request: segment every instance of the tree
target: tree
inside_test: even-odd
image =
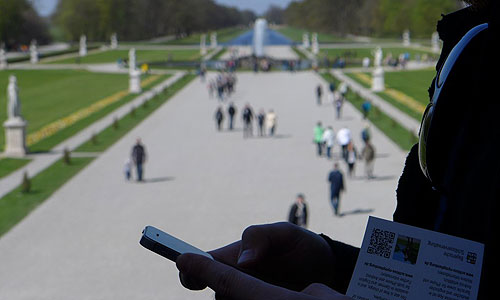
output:
[[[29,44],[32,39],[36,39],[41,44],[47,43],[50,39],[45,21],[39,17],[29,1],[25,0],[0,0],[0,41],[4,42],[8,48],[16,48],[23,44]]]

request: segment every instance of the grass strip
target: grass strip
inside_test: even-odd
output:
[[[308,58],[303,52],[298,49],[296,48],[298,47],[292,47],[292,50],[298,55],[300,59],[308,59]]]
[[[137,107],[127,115],[116,121],[106,128],[97,134],[94,138],[89,140],[77,148],[74,152],[101,152],[105,150],[117,141],[146,118],[175,94],[184,87],[196,77],[196,75],[190,74],[181,78],[168,88],[161,94],[144,103],[139,107]]]
[[[30,152],[36,153],[39,152],[44,152],[48,151],[63,141],[69,138],[81,130],[110,113],[122,105],[127,103],[136,98],[138,96],[134,94],[129,94],[118,101],[111,104],[83,119],[59,131],[55,134],[40,141],[30,146]],[[163,75],[143,89],[144,92],[150,89],[156,84],[168,78],[171,75]]]
[[[380,110],[377,106],[372,104],[372,108],[368,118],[373,124],[402,149],[408,152],[417,141],[417,138],[414,133],[401,126],[400,124]],[[356,93],[351,90],[349,90],[345,98],[358,110],[362,113],[362,105],[365,100]],[[329,82],[334,82],[337,87],[341,82],[335,78],[329,73],[321,73],[322,77]]]
[[[48,198],[65,183],[91,162],[95,158],[71,158],[71,165],[66,165],[62,159],[58,161],[31,179],[31,191],[27,193],[23,193],[20,186],[15,189],[0,199],[0,236],[8,231]]]
[[[422,117],[422,113],[419,113],[405,105],[399,101],[396,100],[385,93],[383,92],[378,92],[376,94],[389,103],[401,111],[405,113],[409,116],[413,118],[418,121],[420,121]],[[351,73],[346,73],[344,74],[348,76],[364,87],[370,89],[371,87],[365,82],[359,79],[355,74]]]
[[[81,170],[95,159],[91,157],[73,157],[69,165],[65,164],[61,159],[31,179],[32,190],[26,194],[21,191],[21,185],[0,199],[0,236],[8,231],[53,194]],[[76,151],[83,151],[98,152],[103,151],[113,144],[152,113],[157,108],[170,99],[173,95],[184,87],[197,76],[191,74],[183,77],[174,83],[164,94],[150,100],[147,104],[137,108],[133,114],[131,113],[119,120],[119,125],[116,129],[112,124],[97,135],[97,143],[93,143],[89,141],[81,145]]]
[[[31,161],[30,159],[23,159],[7,158],[3,158],[5,159],[0,159],[0,178],[1,178],[21,168]]]
[[[227,52],[227,49],[224,47],[218,51],[210,60],[219,60],[222,56],[223,55]]]

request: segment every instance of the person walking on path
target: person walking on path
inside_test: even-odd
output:
[[[352,141],[348,143],[347,150],[346,160],[348,167],[348,174],[351,179],[355,172],[355,164],[358,156],[357,151]]]
[[[307,205],[305,202],[305,198],[303,194],[298,194],[296,198],[296,202],[291,206],[288,218],[288,221],[291,223],[299,226],[305,228],[307,227],[307,217],[308,219]]]
[[[136,165],[137,175],[137,181],[141,182],[142,180],[143,182],[143,165],[146,161],[146,153],[145,148],[142,143],[140,138],[138,138],[135,145],[132,150],[132,160],[135,165]]]
[[[317,146],[317,154],[318,156],[322,156],[323,152],[323,137],[324,129],[321,122],[318,122],[316,126],[314,128],[314,142]]]
[[[130,158],[127,158],[124,165],[124,170],[125,178],[128,182],[131,178],[131,176],[132,162]]]
[[[319,84],[316,88],[317,105],[321,105],[322,103],[322,98],[323,90],[321,84]]]
[[[366,123],[361,132],[361,137],[363,141],[365,144],[370,141],[371,136],[370,131],[370,127],[368,123]]]
[[[222,126],[224,118],[224,115],[222,106],[219,106],[215,113],[215,118],[216,122],[217,130],[220,131],[222,130]]]
[[[375,149],[369,140],[365,143],[365,145],[362,151],[361,156],[364,160],[365,162],[365,172],[367,179],[373,179],[374,177],[373,172],[374,168],[375,156]]]
[[[233,102],[232,101],[229,105],[228,109],[229,123],[229,130],[233,130],[234,120],[234,116],[236,115],[237,111],[237,110]]]
[[[337,134],[337,140],[339,144],[342,148],[342,157],[345,161],[347,157],[347,146],[351,140],[351,133],[349,129],[345,127],[344,127],[340,129]]]
[[[265,124],[270,136],[274,136],[276,128],[277,122],[277,117],[275,112],[271,109],[266,115],[265,122],[267,124]]]
[[[339,169],[338,163],[334,163],[334,169],[329,173],[328,180],[330,184],[330,199],[335,215],[339,215],[340,205],[340,196],[341,192],[345,191],[344,181],[342,172]]]
[[[265,123],[266,115],[263,109],[262,108],[259,112],[258,116],[257,114],[257,119],[259,131],[259,136],[261,136],[261,137],[265,135],[265,129],[264,127]]]
[[[369,100],[365,100],[362,105],[363,119],[367,119],[372,106],[371,102]]]
[[[336,111],[336,118],[339,119],[341,118],[341,114],[344,100],[344,98],[341,94],[337,94],[337,96],[334,102],[334,104]]]
[[[333,147],[335,139],[335,135],[332,127],[330,126],[328,126],[326,130],[324,132],[322,138],[322,142],[326,147],[326,155],[328,159],[331,159],[332,158],[331,151]]]
[[[253,134],[253,129],[252,124],[254,116],[253,110],[249,104],[246,104],[244,109],[242,113],[242,117],[244,125],[244,130],[243,132],[244,138],[251,137]]]

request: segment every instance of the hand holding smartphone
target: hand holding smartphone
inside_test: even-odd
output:
[[[185,253],[191,253],[201,255],[209,258],[213,260],[213,257],[209,254],[179,239],[152,226],[147,226],[142,232],[142,236],[140,240],[140,244],[144,247],[174,262],[175,262],[178,256]]]

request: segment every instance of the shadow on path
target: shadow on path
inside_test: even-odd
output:
[[[154,178],[144,179],[143,182],[146,183],[155,183],[162,182],[171,181],[175,180],[175,177],[156,177],[158,178]]]
[[[365,214],[373,213],[374,209],[354,209],[356,210],[349,211],[342,213],[339,214],[340,217],[343,217],[348,215]]]

